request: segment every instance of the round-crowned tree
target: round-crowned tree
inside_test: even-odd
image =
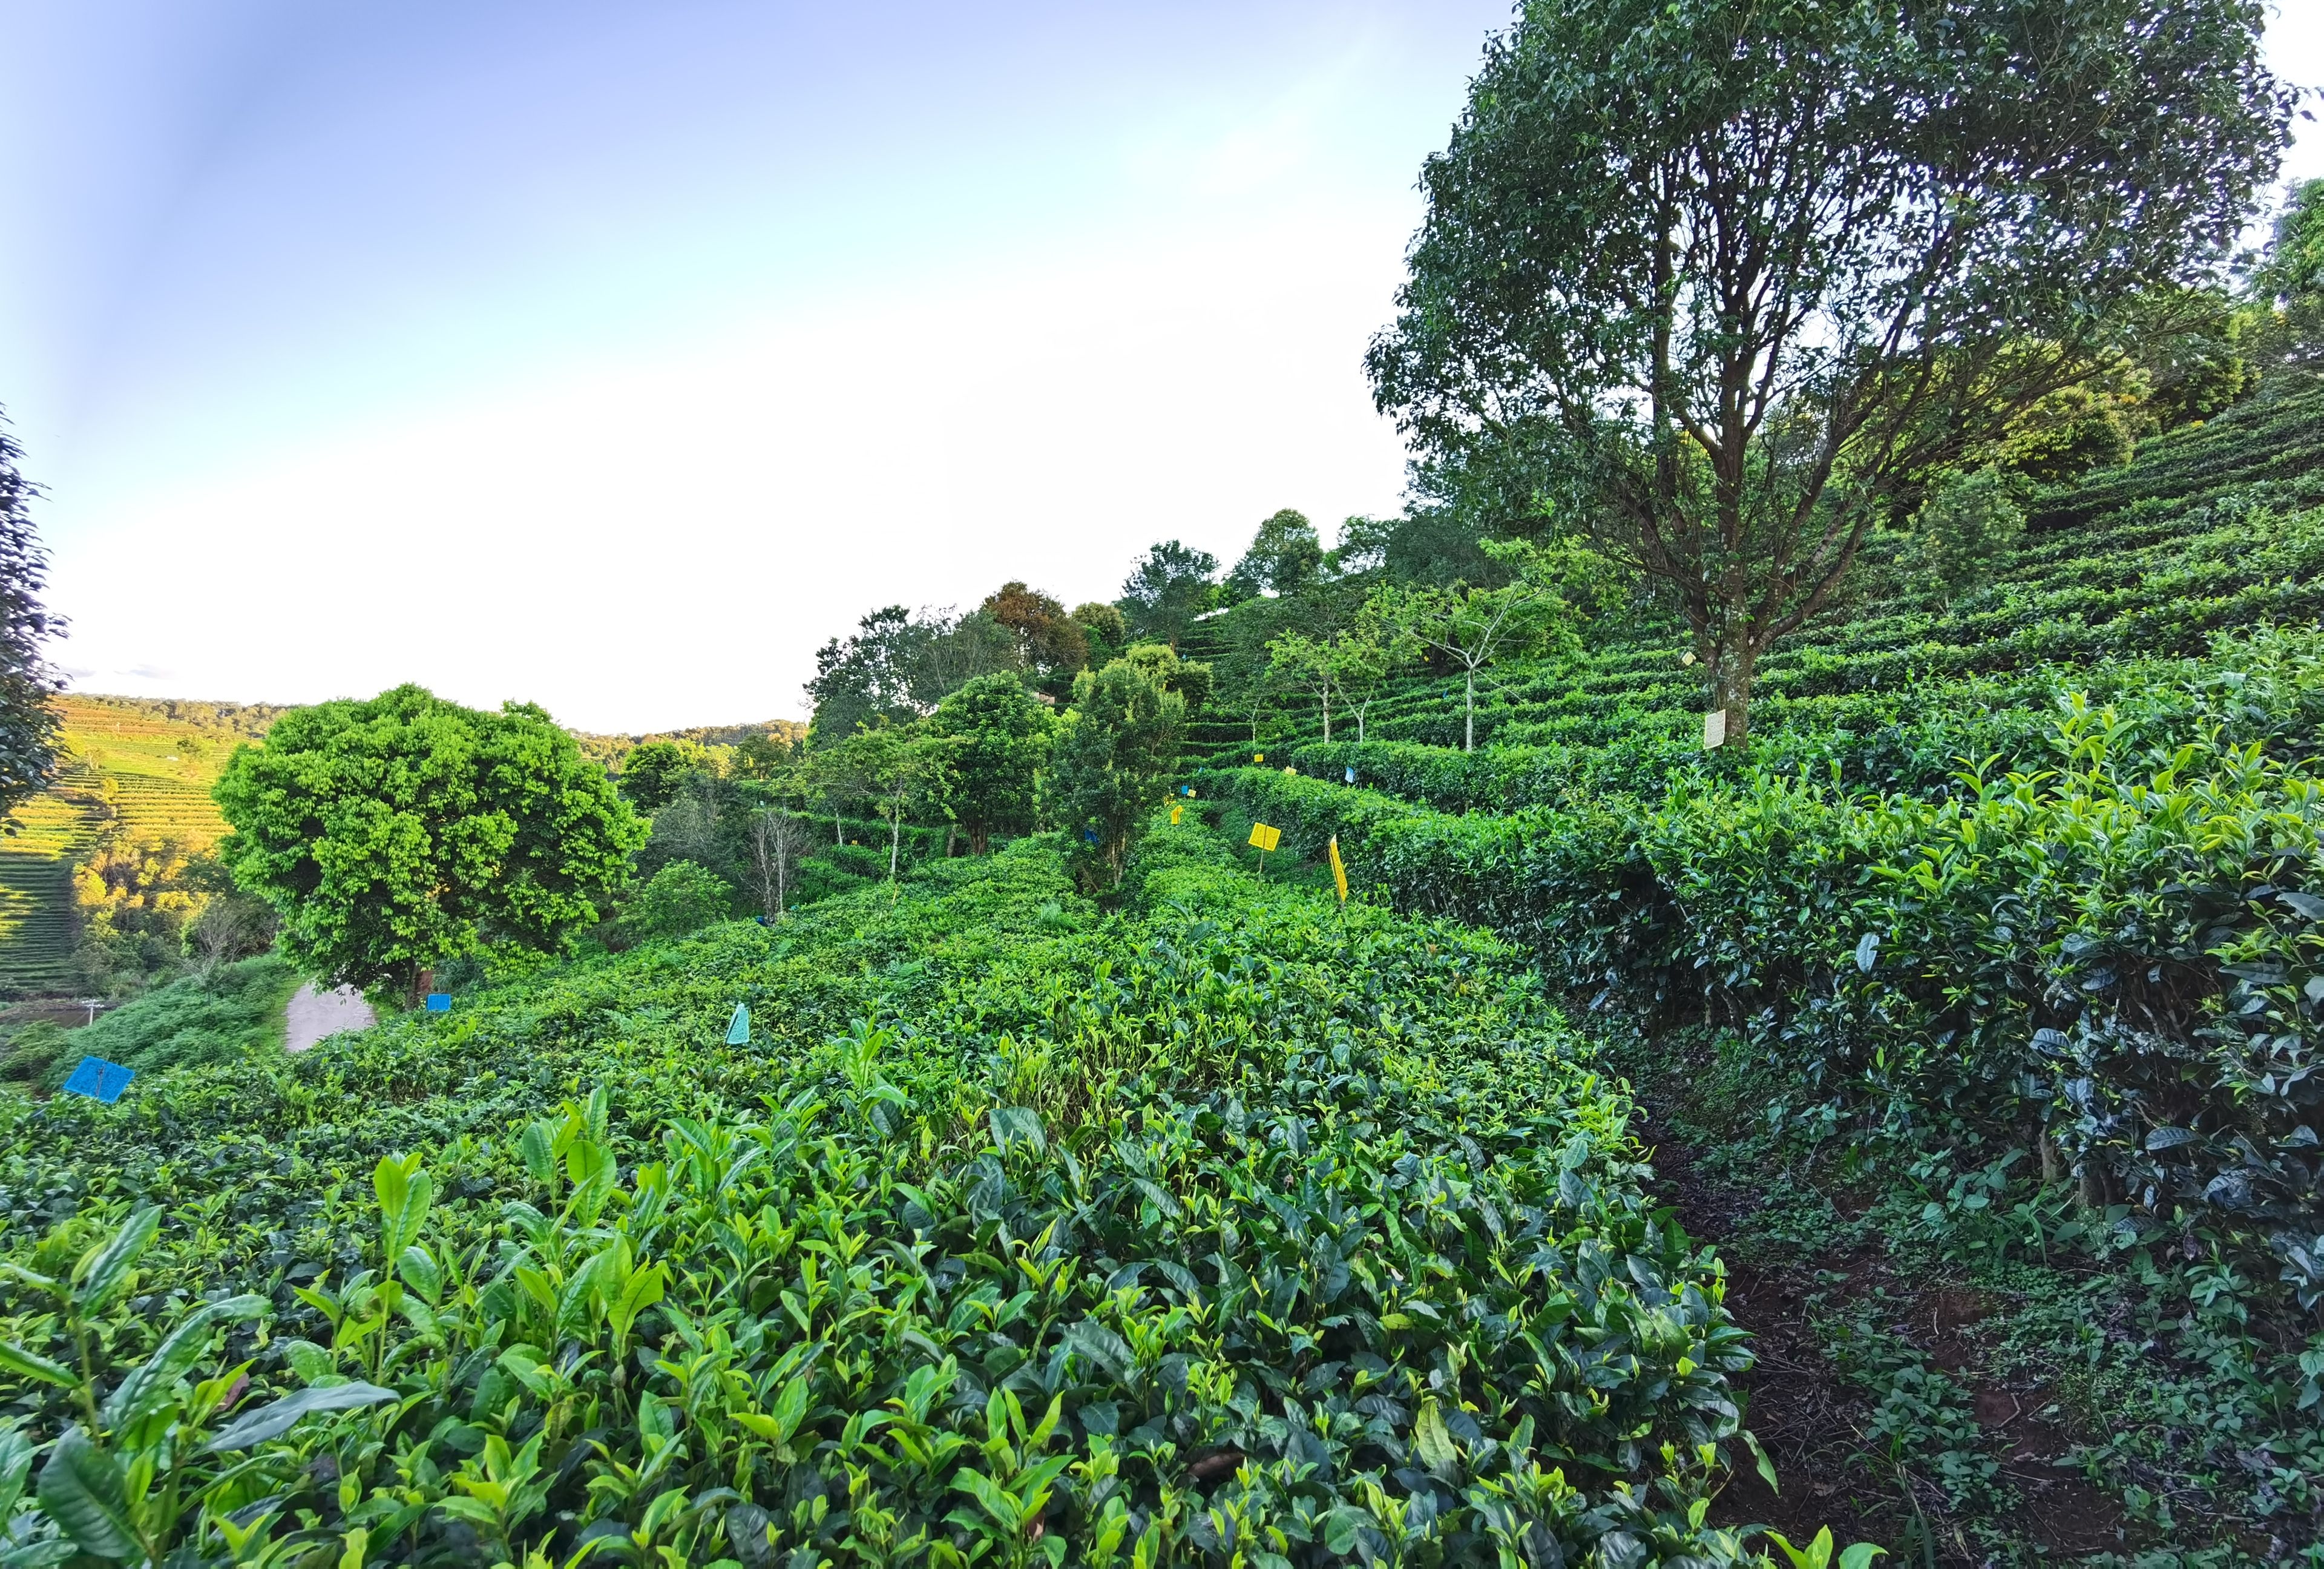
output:
[[[993,833],[1019,833],[1029,829],[1034,816],[1036,773],[1047,759],[1056,721],[1051,710],[1012,672],[979,676],[944,698],[931,722],[936,733],[959,741],[951,762],[955,775],[954,806],[973,854],[984,854]]]
[[[604,775],[539,706],[510,703],[495,713],[467,709],[407,685],[367,701],[337,701],[288,713],[275,723],[263,745],[239,749],[215,789],[232,832],[220,850],[241,886],[276,909],[290,955],[331,980],[369,986],[399,980],[415,998],[421,974],[491,939],[541,949],[559,948],[628,882],[631,854],[643,844],[648,829]]]

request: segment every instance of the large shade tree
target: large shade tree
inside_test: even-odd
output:
[[[1214,557],[1174,540],[1154,545],[1134,568],[1117,603],[1133,635],[1168,643],[1174,650],[1194,618],[1206,607],[1219,564]]]
[[[237,750],[215,790],[231,832],[219,849],[241,886],[275,909],[290,954],[331,980],[367,986],[395,980],[415,993],[422,974],[492,939],[550,950],[597,918],[600,904],[622,888],[648,830],[603,773],[539,706],[511,703],[496,713],[467,709],[407,685],[367,701],[338,701],[284,713],[260,746]]]
[[[1578,507],[1565,520],[1671,591],[1706,657],[1730,737],[1744,734],[1756,662],[1830,600],[1869,530],[1938,471],[2047,395],[2106,365],[2130,303],[2213,276],[2282,147],[2292,99],[2260,64],[2261,5],[2240,0],[1534,0],[1490,46],[1449,147],[1425,166],[1428,214],[1412,249],[1397,319],[1368,356],[1376,393],[1429,458],[1510,445],[1550,452]]]
[[[21,449],[0,422],[0,816],[8,833],[16,831],[12,809],[45,788],[54,770],[58,718],[51,702],[61,685],[42,657],[42,643],[62,625],[40,601],[47,560],[30,516],[30,504],[39,490],[20,473]]]

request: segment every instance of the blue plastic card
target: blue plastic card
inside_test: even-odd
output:
[[[115,1102],[135,1075],[131,1068],[90,1056],[83,1058],[62,1086],[66,1092],[94,1098],[109,1104]]]
[[[731,1018],[729,1029],[726,1038],[726,1045],[749,1045],[751,1040],[751,1021],[747,1004],[738,1002]]]
[[[426,995],[425,1005],[426,1011],[429,1012],[448,1012],[451,1006],[451,998],[448,993],[438,992],[431,992]]]

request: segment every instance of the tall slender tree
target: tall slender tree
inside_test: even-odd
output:
[[[44,586],[47,559],[31,517],[31,503],[42,493],[20,473],[21,449],[5,427],[5,411],[0,411],[0,830],[13,835],[20,830],[13,809],[44,789],[54,772],[58,716],[51,702],[62,684],[42,656],[42,642],[63,628],[63,622],[45,609],[39,594]]]

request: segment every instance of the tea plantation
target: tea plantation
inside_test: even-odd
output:
[[[61,757],[54,783],[14,815],[20,831],[0,840],[0,996],[42,996],[71,992],[75,928],[72,872],[109,829],[137,840],[171,840],[190,848],[208,848],[226,831],[209,790],[235,743],[262,735],[273,710],[255,706],[173,703],[68,695],[59,699]]]
[[[1256,881],[1193,819],[1157,823],[1115,914],[1079,898],[1047,839],[929,867],[903,890],[836,897],[775,928],[740,922],[569,964],[290,1058],[267,1054],[166,1074],[110,1108],[70,1100],[0,1102],[0,1325],[11,1404],[0,1468],[12,1562],[93,1561],[196,1563],[1197,1563],[1747,1561],[1757,1552],[1706,1518],[1710,1492],[1748,1455],[1732,1380],[1750,1363],[1716,1263],[1654,1203],[1628,1099],[1499,938]],[[722,1045],[737,1002],[752,1009],[752,1043]],[[78,1421],[73,1435],[32,1464],[32,1443]]]
[[[1334,836],[1360,890],[1394,909],[1476,921],[1536,957],[1550,987],[1597,1019],[1658,1112],[1694,1177],[1693,1215],[1767,1283],[1762,1329],[1787,1317],[1808,1401],[1777,1460],[1824,1478],[1870,1531],[1966,1558],[2140,1548],[2278,1555],[2324,1539],[2324,874],[2318,866],[2324,671],[2324,388],[2291,380],[2204,424],[2146,442],[2133,463],[2041,497],[2021,545],[1987,586],[1951,599],[1875,568],[1857,599],[1767,661],[1748,756],[1700,750],[1705,693],[1678,628],[1653,617],[1574,660],[1510,669],[1479,720],[1490,743],[1462,752],[1459,692],[1424,674],[1374,704],[1364,744],[1288,727],[1263,748],[1221,744],[1204,787],[1312,858]]]

